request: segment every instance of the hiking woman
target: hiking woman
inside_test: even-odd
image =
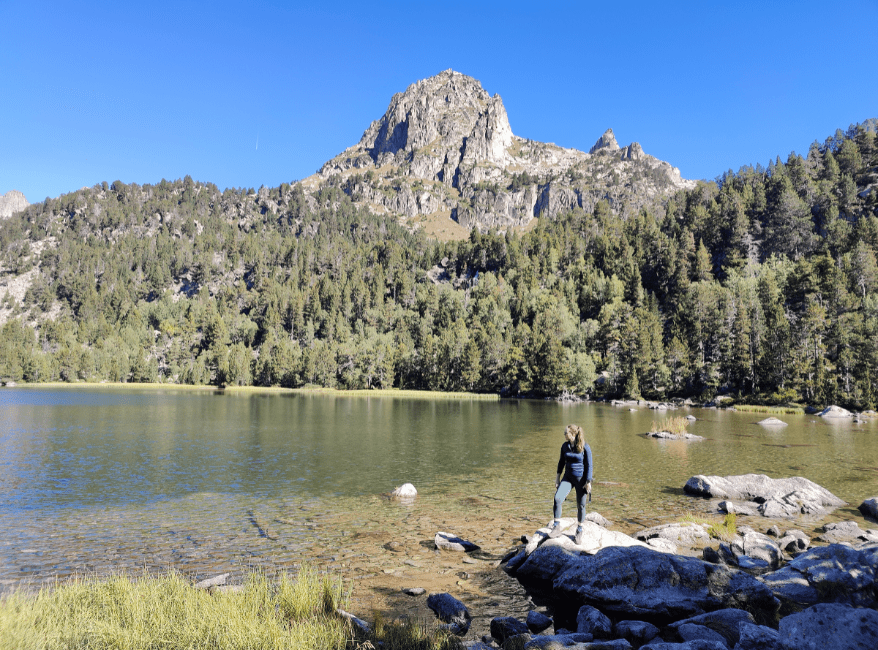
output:
[[[585,443],[583,430],[580,426],[571,424],[566,427],[564,433],[565,441],[562,445],[557,469],[556,490],[554,497],[553,518],[549,537],[555,538],[562,534],[560,521],[563,502],[572,490],[575,489],[577,504],[577,518],[578,524],[575,540],[577,544],[581,544],[582,534],[582,526],[586,513],[588,496],[591,492],[593,470],[592,453],[589,445]]]

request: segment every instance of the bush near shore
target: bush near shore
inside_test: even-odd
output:
[[[384,640],[387,650],[442,650],[449,641],[447,634],[412,624],[400,626],[382,623],[376,626],[372,638],[354,634],[346,620],[336,615],[336,608],[344,607],[348,597],[340,580],[303,568],[295,578],[283,573],[278,580],[270,580],[262,573],[249,574],[241,591],[213,592],[194,588],[184,576],[175,572],[159,576],[130,577],[122,574],[105,579],[77,579],[31,594],[16,592],[0,600],[0,650],[144,650],[158,648],[165,650],[277,650],[293,648],[308,650],[356,650]]]

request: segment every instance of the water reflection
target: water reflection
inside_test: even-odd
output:
[[[707,507],[704,502],[683,495],[682,486],[691,475],[761,473],[777,477],[800,475],[816,481],[855,506],[878,491],[878,458],[872,441],[877,424],[826,423],[811,416],[782,416],[790,425],[779,430],[757,426],[760,415],[698,409],[690,431],[706,438],[703,442],[658,441],[644,437],[654,421],[671,416],[640,409],[634,412],[605,405],[565,405],[536,401],[484,402],[277,394],[225,394],[206,391],[24,388],[0,390],[0,586],[91,571],[177,568],[200,575],[249,567],[290,568],[308,559],[351,576],[434,577],[447,569],[429,548],[437,530],[451,530],[480,544],[488,554],[499,554],[549,518],[562,428],[571,421],[582,425],[595,458],[595,491],[591,506],[627,532]],[[381,496],[406,481],[415,484],[421,494],[413,505],[396,504]],[[385,548],[395,540],[403,551]]]

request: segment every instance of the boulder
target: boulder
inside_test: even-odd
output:
[[[770,627],[758,625],[747,622],[742,622],[739,627],[739,639],[732,650],[768,650],[774,648],[778,637],[778,632]]]
[[[780,604],[766,586],[748,574],[720,565],[714,565],[695,558],[667,554],[643,547],[607,547],[593,555],[572,553],[560,547],[543,545],[535,550],[512,574],[522,583],[550,591],[556,612],[566,612],[571,619],[582,605],[591,605],[614,618],[635,618],[660,625],[722,608],[735,607],[758,613],[766,621],[772,620]]]
[[[435,546],[439,549],[460,552],[468,552],[480,549],[478,545],[446,532],[437,532],[434,539]]]
[[[727,477],[696,475],[690,478],[684,486],[684,491],[694,496],[760,503],[756,510],[764,516],[775,518],[787,518],[805,514],[824,514],[830,509],[848,504],[824,488],[803,477],[773,479],[765,475],[748,474]]]
[[[635,533],[636,539],[646,542],[655,538],[665,539],[681,545],[690,546],[702,545],[711,543],[711,538],[704,525],[692,522],[674,523],[664,524],[643,530]]]
[[[728,514],[737,514],[751,516],[756,516],[760,514],[755,504],[745,502],[741,503],[737,503],[727,500],[723,500],[718,505],[719,512],[724,512]]]
[[[602,613],[597,609],[588,605],[583,605],[579,610],[576,618],[577,632],[590,634],[596,639],[607,639],[611,637],[613,628],[612,623],[609,618]]]
[[[824,526],[824,533],[818,537],[819,540],[828,543],[853,542],[878,542],[878,534],[860,529],[857,523],[852,521],[826,523]]]
[[[583,532],[579,546],[575,542],[577,523],[575,519],[567,518],[561,518],[560,523],[563,535],[553,539],[549,538],[550,529],[547,527],[539,529],[531,538],[525,548],[526,555],[530,555],[537,548],[543,545],[550,546],[560,546],[572,551],[594,553],[604,548],[614,546],[631,546],[635,545],[646,546],[646,544],[628,536],[623,533],[609,530],[587,519],[583,524]]]
[[[511,637],[529,633],[528,625],[524,622],[514,617],[508,616],[504,617],[497,617],[491,620],[490,627],[491,636],[501,644],[507,639]]]
[[[849,411],[836,405],[830,405],[818,414],[819,417],[828,418],[851,418],[853,414]]]
[[[526,620],[526,624],[528,628],[532,633],[537,634],[544,631],[553,625],[553,620],[548,616],[534,610],[528,612]]]
[[[605,528],[609,526],[611,522],[604,517],[600,514],[596,512],[588,512],[585,517],[585,520],[596,524],[600,526]]]
[[[823,650],[829,648],[833,650],[858,650],[878,648],[878,612],[835,603],[820,603],[801,612],[785,617],[780,621],[778,633],[778,647],[783,650]]]
[[[742,555],[737,558],[737,564],[740,569],[744,570],[753,575],[761,574],[769,571],[772,567],[767,561],[745,555]]]
[[[398,499],[412,499],[417,496],[418,493],[415,487],[410,483],[406,483],[395,488],[391,493],[391,497]]]
[[[469,629],[472,618],[470,612],[463,603],[447,593],[438,593],[429,595],[426,602],[428,607],[435,613],[438,619],[447,625],[446,629],[459,636],[464,636]]]
[[[773,427],[778,426],[787,426],[787,423],[777,418],[773,417],[769,417],[758,422],[757,424],[764,426],[769,426]]]
[[[862,607],[875,607],[878,582],[878,549],[857,550],[841,544],[834,544],[824,547],[815,547],[800,554],[781,569],[758,577],[780,601],[782,613],[793,613],[821,602],[833,602]]]
[[[746,556],[766,562],[769,567],[773,569],[779,566],[783,558],[781,550],[775,542],[769,536],[753,531],[743,534],[743,549]]]
[[[869,517],[875,520],[878,520],[878,496],[864,500],[863,502],[858,508],[861,513],[866,517]]]
[[[712,640],[718,640],[731,647],[738,643],[739,637],[739,626],[743,623],[754,623],[753,615],[740,609],[726,608],[673,623],[668,628],[673,631],[684,641],[690,641],[696,638],[702,638]],[[710,631],[712,635],[705,634],[700,636],[693,633],[698,631],[692,629],[700,627]],[[713,635],[718,635],[718,639]]]
[[[615,636],[626,640],[636,647],[639,647],[657,637],[659,633],[659,629],[655,626],[645,621],[631,620],[624,620],[616,623],[614,627]]]

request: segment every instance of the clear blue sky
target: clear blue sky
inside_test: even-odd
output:
[[[0,105],[0,193],[18,188],[31,203],[103,181],[154,183],[186,176],[226,187],[272,186],[311,175],[322,163],[358,140],[371,121],[383,115],[393,93],[449,67],[479,79],[488,92],[502,95],[514,134],[585,150],[610,126],[622,145],[638,140],[646,152],[678,166],[685,178],[713,178],[728,169],[808,150],[809,143],[878,114],[878,3],[874,0],[823,2],[481,2],[194,3],[54,2],[0,0],[0,70],[5,90]]]

